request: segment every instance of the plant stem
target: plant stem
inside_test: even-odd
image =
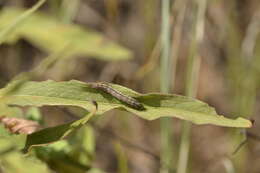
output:
[[[171,44],[170,37],[170,0],[163,0],[162,3],[162,24],[161,28],[162,36],[161,34],[162,44],[162,48],[161,67],[161,91],[164,92],[169,92],[170,86],[170,80],[169,82],[170,76],[170,71],[171,73],[170,66],[170,48]]]
[[[170,53],[171,42],[170,39],[170,0],[163,0],[162,3],[162,15],[161,36],[162,42],[161,40],[162,47],[161,68],[161,75],[160,79],[161,79],[160,83],[161,87],[161,92],[167,93],[170,89],[171,70]],[[171,126],[171,122],[169,118],[162,118],[161,121],[161,145],[162,149],[161,154],[161,158],[162,166],[160,172],[163,173],[168,173],[171,168],[170,167],[170,163],[172,159],[172,152],[171,147],[173,146],[171,138],[172,136],[171,134],[172,130]]]
[[[187,73],[186,82],[186,95],[191,97],[195,97],[197,92],[198,80],[200,64],[200,58],[198,48],[199,44],[202,42],[204,31],[204,19],[206,8],[206,0],[199,0],[198,2],[197,0],[198,9],[196,21],[195,26],[195,32],[194,36],[192,40],[189,58],[188,59]],[[191,123],[187,122],[183,122],[183,123],[180,148],[178,164],[177,171],[177,173],[186,173],[187,171],[190,146]]]
[[[179,51],[181,46],[181,42],[183,34],[182,33],[184,25],[183,24],[185,17],[186,10],[187,6],[187,1],[189,0],[178,0],[174,1],[172,8],[176,10],[172,10],[174,15],[174,12],[177,13],[176,20],[175,18],[174,25],[174,30],[172,36],[172,48],[171,52],[172,58],[172,81],[175,82],[176,69],[177,61],[179,55]]]

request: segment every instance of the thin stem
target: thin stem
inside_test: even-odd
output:
[[[171,42],[170,39],[170,0],[163,0],[162,3],[162,20],[161,31],[162,47],[161,68],[161,82],[160,80],[161,88],[161,92],[167,93],[170,89],[171,70],[170,53]],[[171,122],[168,118],[165,118],[161,119],[161,145],[162,149],[161,154],[161,158],[162,166],[160,172],[163,173],[168,173],[171,168],[170,163],[172,159],[172,151],[171,147],[173,146],[172,143],[171,137],[172,137],[171,133],[172,131],[171,126]]]
[[[195,97],[197,92],[198,80],[200,64],[200,58],[198,48],[198,46],[202,41],[204,33],[204,19],[206,8],[206,0],[199,0],[197,1],[198,9],[197,16],[195,26],[195,34],[192,41],[191,46],[190,54],[188,60],[187,74],[186,81],[186,95],[191,97]],[[190,146],[191,123],[185,122],[183,124],[182,131],[180,149],[178,165],[177,169],[177,173],[186,173],[187,171]]]
[[[162,44],[162,49],[161,68],[161,91],[164,92],[169,92],[170,86],[170,80],[169,82],[170,76],[170,47],[171,43],[170,38],[170,20],[169,22],[170,16],[170,0],[163,0],[162,3],[162,23],[161,30],[162,36],[161,34]]]
[[[187,1],[189,0],[176,0],[173,5],[173,9],[176,9],[177,16],[175,21],[174,22],[174,29],[172,37],[172,48],[171,52],[172,58],[172,78],[173,84],[172,84],[174,87],[175,79],[176,69],[177,61],[181,44],[183,27],[183,22],[184,22],[187,5]],[[173,12],[174,14],[174,10],[172,10]]]

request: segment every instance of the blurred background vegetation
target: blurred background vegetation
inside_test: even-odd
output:
[[[192,126],[176,119],[167,119],[166,127],[170,136],[165,149],[160,140],[164,133],[160,128],[166,122],[155,121],[149,122],[121,111],[111,111],[101,118],[96,119],[69,139],[44,147],[37,148],[34,154],[42,161],[36,160],[58,172],[114,172],[122,173],[133,172],[140,173],[173,172],[215,173],[222,172],[245,172],[256,173],[260,172],[259,158],[260,152],[259,143],[260,129],[259,122],[260,52],[260,0],[172,0],[165,4],[166,0],[152,0],[148,1],[130,0],[49,0],[35,13],[29,18],[14,28],[0,46],[0,86],[4,87],[11,79],[23,72],[30,71],[40,66],[45,68],[34,80],[45,80],[49,79],[60,81],[75,79],[86,82],[101,81],[111,82],[126,86],[142,93],[160,91],[185,95],[197,98],[216,108],[218,113],[234,118],[236,114],[255,120],[254,127],[247,132],[236,129],[224,128],[209,125],[199,126]],[[43,121],[45,126],[51,126],[70,121],[82,113],[77,108],[70,108],[69,111],[62,108],[44,107],[39,110],[26,109],[27,117]],[[32,0],[0,0],[0,31],[4,29],[8,24],[22,14],[23,10],[30,8],[38,1]],[[17,169],[28,164],[21,161],[23,157],[16,153],[9,162],[6,156],[0,163]],[[245,137],[249,137],[246,143],[236,154],[231,154]],[[20,167],[9,164],[21,162]],[[10,146],[1,142],[1,148]],[[5,154],[2,149],[0,153],[1,158]],[[166,62],[162,57],[167,57]]]

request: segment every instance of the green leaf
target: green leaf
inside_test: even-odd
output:
[[[0,157],[1,164],[1,168],[3,168],[4,169],[6,173],[26,173],[30,172],[45,173],[49,173],[51,172],[45,164],[39,160],[38,160],[35,158],[25,158],[21,153],[17,152],[10,152]],[[2,140],[1,141],[2,143]]]
[[[38,3],[35,4],[32,8],[28,10],[23,12],[17,16],[13,19],[12,20],[7,26],[6,24],[4,29],[0,31],[0,46],[5,40],[6,42],[6,38],[8,38],[10,34],[16,30],[19,26],[22,23],[31,15],[47,0],[39,0]]]
[[[0,124],[0,139],[4,141],[8,141],[10,144],[10,148],[17,149],[17,150],[19,149],[20,150],[24,148],[26,141],[27,136],[24,134],[15,135],[17,134],[12,134],[3,126],[5,125]],[[1,146],[1,144],[6,143],[1,141],[0,144],[0,154],[1,153],[5,150],[5,146],[4,148],[2,144]]]
[[[27,136],[27,138],[24,150],[26,152],[33,146],[40,146],[44,145],[61,140],[68,136],[71,132],[79,128],[83,125],[94,115],[96,110],[95,110],[84,117],[78,120],[68,123],[60,125],[54,127],[46,128],[42,130],[38,131]]]
[[[145,110],[141,111],[132,108],[110,95],[100,90],[91,88],[89,84],[73,80],[72,81],[62,82],[49,81],[41,82],[25,82],[19,85],[16,89],[6,93],[5,90],[9,90],[10,87],[14,89],[15,82],[0,90],[0,98],[2,95],[1,101],[8,104],[14,104],[22,106],[26,106],[61,105],[76,106],[84,108],[87,110],[93,110],[93,100],[98,103],[98,109],[97,113],[102,114],[105,112],[115,108],[119,108],[133,113],[147,120],[152,120],[163,117],[174,117],[192,122],[196,124],[210,124],[229,127],[240,127],[247,128],[252,126],[252,123],[248,120],[242,118],[230,119],[216,113],[215,109],[198,100],[178,95],[168,94],[169,95],[157,93],[141,94],[132,90],[118,85],[110,84],[112,88],[119,91],[128,96],[136,98],[145,108]]]
[[[131,58],[132,54],[130,51],[115,43],[107,39],[101,34],[97,32],[93,31],[89,29],[84,29],[77,25],[73,24],[65,24],[61,22],[54,19],[54,17],[43,14],[44,13],[37,12],[30,16],[21,26],[16,28],[15,31],[8,35],[9,39],[9,42],[14,42],[19,39],[23,38],[29,41],[40,49],[52,54],[61,50],[69,44],[66,52],[68,56],[82,55],[87,56],[93,56],[105,60],[123,60]],[[22,14],[25,11],[21,9],[9,8],[5,8],[0,14],[0,30],[10,23],[10,22]]]
[[[0,135],[1,133],[0,140],[0,153],[1,171],[2,169],[7,173],[12,173],[17,172],[22,173],[33,172],[46,173],[50,172],[45,164],[38,160],[38,159],[31,157],[30,158],[26,157],[21,153],[18,151],[22,148],[20,148],[20,143],[27,137],[24,135],[8,135],[4,128],[0,127]],[[28,168],[30,168],[30,171],[28,171]]]
[[[44,147],[39,147],[35,148],[35,152],[37,153],[37,157],[38,157],[48,163],[51,163],[51,165],[55,165],[55,167],[53,167],[54,171],[58,172],[67,173],[84,173],[88,172],[94,169],[89,165],[93,165],[92,164],[84,162],[79,161],[78,159],[73,156],[74,148],[74,144],[70,144],[70,137],[69,140],[62,140]],[[82,150],[82,155],[87,153],[83,152]],[[80,150],[80,149],[81,148],[77,149]]]
[[[85,126],[84,126],[75,133],[75,135],[74,135],[69,138],[69,142],[72,147],[72,151],[70,153],[73,157],[74,159],[78,160],[79,163],[91,165],[92,162],[95,155],[95,139],[94,130],[91,126],[86,124]]]

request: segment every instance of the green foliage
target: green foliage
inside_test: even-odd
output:
[[[19,152],[22,143],[23,145],[25,140],[25,135],[22,135],[10,136],[6,130],[2,127],[0,127],[0,156],[1,168],[3,168],[4,169],[6,173],[12,173],[16,172],[23,173],[33,172],[46,173],[50,173],[50,172],[45,163],[42,162],[34,157],[28,157],[22,156],[24,155]]]
[[[0,45],[11,35],[19,26],[21,24],[37,10],[45,1],[46,0],[41,0],[30,9],[19,14],[8,23],[9,24],[4,26],[6,27],[4,29],[0,31]]]
[[[232,119],[217,114],[215,109],[198,100],[178,95],[154,93],[141,94],[119,85],[110,84],[112,88],[119,91],[128,96],[136,98],[145,108],[145,110],[137,110],[132,108],[108,94],[100,90],[91,88],[89,84],[77,81],[57,82],[52,81],[36,82],[29,81],[42,75],[58,61],[62,58],[82,56],[92,56],[106,61],[123,60],[131,58],[132,52],[113,42],[105,38],[101,33],[95,32],[89,29],[83,29],[78,25],[69,23],[77,11],[61,11],[61,14],[65,12],[63,22],[43,13],[35,12],[46,0],[41,0],[32,8],[28,10],[12,8],[5,8],[0,13],[0,44],[5,43],[15,43],[17,40],[24,39],[28,41],[36,47],[51,55],[38,66],[28,73],[21,74],[17,79],[23,79],[11,82],[4,88],[0,90],[0,115],[22,117],[35,120],[39,122],[43,119],[38,107],[43,106],[76,106],[88,110],[88,114],[77,120],[38,131],[28,135],[18,135],[10,134],[1,124],[0,129],[0,172],[36,172],[43,173],[51,172],[46,165],[54,165],[53,171],[66,173],[75,172],[102,173],[103,171],[92,167],[95,156],[95,138],[94,131],[91,126],[86,124],[94,115],[101,114],[113,109],[120,109],[134,114],[146,120],[153,120],[164,117],[173,117],[188,121],[198,125],[209,124],[227,127],[247,128],[252,126],[250,121],[242,118]],[[238,96],[235,100],[239,102],[237,110],[242,109],[247,106],[253,105],[251,100],[255,99],[255,92],[258,76],[259,68],[254,65],[244,65],[246,61],[233,58],[230,64],[235,65],[232,73],[234,77],[238,76],[232,88],[236,92]],[[118,172],[128,172],[127,158],[123,151],[122,147],[116,143],[115,148],[118,161]],[[230,52],[230,57],[242,57],[243,52],[238,51],[242,42],[237,40],[236,32],[232,32],[234,35],[227,47],[231,45]],[[259,42],[258,40],[254,62],[256,61],[259,54]],[[71,6],[71,1],[62,1],[75,10],[78,8]],[[244,117],[252,113],[249,111],[239,111],[244,113]],[[28,109],[20,109],[20,106],[32,106]],[[170,77],[163,85],[173,79]],[[254,67],[253,70],[248,70],[248,67]],[[93,102],[93,101],[97,102],[97,109]],[[20,151],[23,149],[26,153],[26,155]],[[244,82],[243,78],[246,78],[248,82]],[[166,130],[170,126],[164,126]],[[170,63],[165,63],[166,67]],[[253,88],[253,93],[249,88]],[[48,114],[43,116],[50,117]]]
[[[90,125],[86,125],[81,128],[75,133],[65,140],[61,140],[55,143],[49,144],[48,146],[40,147],[35,148],[35,152],[38,157],[45,162],[55,164],[55,171],[59,172],[68,173],[75,172],[79,173],[83,172],[94,173],[104,173],[99,169],[91,167],[95,152],[94,135],[94,131]]]
[[[6,116],[11,116],[20,117],[22,116],[22,112],[21,109],[20,109],[16,107],[12,107],[5,105],[7,104],[1,104],[0,102],[0,107],[1,113],[0,115],[3,116],[3,115]]]
[[[81,107],[87,110],[93,110],[94,105],[93,105],[92,101],[96,101],[98,104],[98,109],[97,113],[101,114],[112,109],[119,108],[133,113],[147,120],[152,120],[163,117],[174,117],[190,121],[196,124],[211,124],[230,127],[251,127],[251,121],[242,118],[232,119],[217,115],[217,114],[213,108],[202,102],[191,98],[178,95],[150,93],[151,94],[141,94],[127,88],[115,84],[111,84],[112,87],[126,95],[134,97],[143,104],[146,110],[142,111],[136,110],[121,102],[112,96],[99,90],[90,88],[89,84],[73,80],[66,82],[56,82],[51,80],[43,82],[24,82],[14,89],[6,93],[10,88],[14,88],[15,82],[11,83],[4,89],[0,90],[0,94],[2,103],[19,105],[20,106],[32,106],[55,105],[76,106]]]
[[[190,121],[196,124],[211,124],[229,127],[251,127],[251,121],[241,118],[231,119],[218,115],[213,108],[200,101],[187,97],[176,95],[154,93],[146,94],[141,94],[125,87],[113,84],[109,84],[113,88],[128,96],[136,98],[145,108],[145,110],[136,110],[130,107],[126,104],[118,100],[112,96],[100,90],[91,88],[89,84],[74,80],[65,82],[46,81],[42,82],[24,81],[17,80],[12,82],[4,88],[0,90],[1,111],[3,112],[15,114],[18,108],[2,105],[35,106],[43,106],[47,105],[52,106],[75,106],[83,108],[91,112],[82,118],[66,124],[59,125],[54,127],[46,128],[28,135],[26,139],[20,140],[25,152],[29,151],[33,146],[41,146],[62,140],[77,129],[81,128],[94,114],[102,114],[112,109],[122,109],[126,111],[131,112],[147,120],[152,120],[163,117],[174,117]],[[94,149],[92,141],[94,141],[92,132],[87,130],[85,134],[84,140],[81,141],[81,145],[90,156]],[[74,150],[74,155],[77,159],[77,163],[81,162],[86,163],[91,162],[91,158],[83,158],[78,151]],[[9,139],[15,140],[14,136],[8,136]],[[94,100],[97,104],[97,108],[93,102]],[[74,165],[73,167],[68,170],[74,170]],[[63,165],[64,167],[64,163],[59,164]]]
[[[26,113],[25,117],[30,120],[31,120],[42,123],[42,116],[40,110],[36,107],[30,107]]]
[[[46,128],[42,130],[36,132],[29,135],[28,135],[24,150],[27,151],[33,146],[39,146],[51,143],[63,139],[67,136],[73,131],[79,128],[87,122],[94,114],[96,110],[95,111],[78,120],[65,124],[59,125],[54,127]]]
[[[40,161],[35,159],[25,158],[24,157],[21,153],[17,152],[11,152],[5,155],[6,156],[1,157],[1,162],[6,171],[6,173],[12,173],[16,172],[23,173],[33,172],[42,173],[49,173],[51,172],[44,163]]]
[[[42,13],[38,12],[26,18],[22,25],[18,27],[12,32],[7,35],[7,40],[9,43],[16,42],[17,40],[22,38],[27,40],[40,49],[45,51],[49,53],[54,53],[58,52],[68,45],[66,53],[66,57],[69,57],[77,55],[92,56],[104,60],[123,60],[128,59],[133,55],[130,51],[105,38],[102,34],[96,32],[89,29],[84,29],[77,25],[73,24],[65,24],[57,20],[52,17]],[[9,8],[5,8],[0,14],[0,30],[14,20],[19,16],[25,12],[21,9]]]
[[[70,145],[73,146],[72,152],[73,157],[77,159],[81,164],[86,163],[91,164],[95,157],[95,137],[94,130],[91,125],[87,125],[87,124],[83,126],[73,135],[72,135],[69,141]]]
[[[190,121],[196,124],[211,124],[230,127],[251,127],[251,121],[242,118],[230,119],[218,115],[213,108],[202,102],[191,98],[177,95],[169,95],[152,93],[148,94],[141,94],[127,88],[114,84],[110,84],[114,89],[119,91],[128,96],[134,97],[143,104],[146,110],[136,110],[121,102],[112,96],[100,90],[91,88],[88,83],[71,80],[73,81],[63,82],[47,81],[43,82],[23,81],[24,82],[16,81],[12,82],[4,88],[0,90],[1,110],[3,112],[15,114],[18,109],[14,107],[2,106],[5,105],[33,106],[42,106],[47,105],[52,106],[56,105],[69,106],[77,106],[90,111],[87,115],[80,119],[69,123],[47,128],[31,134],[27,136],[26,140],[19,140],[23,141],[24,151],[28,151],[32,146],[41,146],[55,142],[63,139],[86,123],[94,114],[102,114],[112,109],[122,109],[126,111],[131,112],[147,120],[152,120],[163,117],[174,117]],[[85,139],[82,144],[88,153],[93,153],[93,144],[89,143],[93,140],[91,133],[87,132]],[[88,162],[90,158],[82,158],[82,156],[78,156],[78,161]],[[98,109],[96,111],[96,106],[93,101],[97,102]],[[14,136],[11,136],[10,139],[15,140]],[[91,141],[86,141],[88,136]]]

